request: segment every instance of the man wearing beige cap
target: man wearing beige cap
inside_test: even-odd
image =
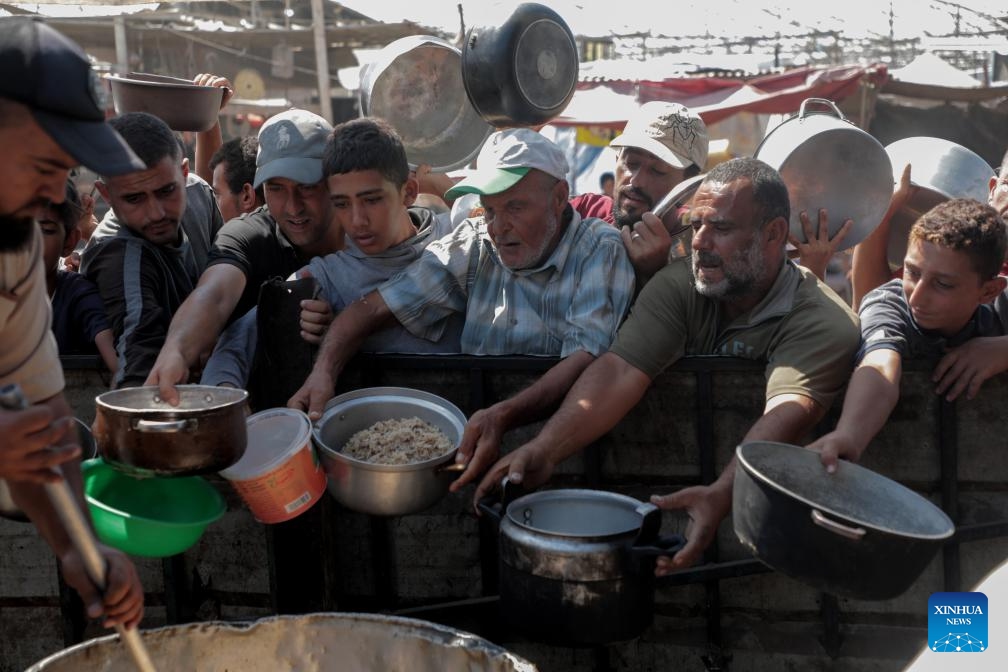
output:
[[[583,194],[572,199],[571,204],[583,216],[597,216],[619,228],[637,274],[639,287],[667,262],[673,236],[655,219],[642,219],[665,195],[681,182],[698,174],[705,169],[708,154],[709,138],[705,124],[698,115],[679,103],[653,101],[643,104],[628,121],[622,134],[611,141],[609,145],[618,151],[615,175],[614,196],[610,198],[600,194]]]
[[[261,284],[272,277],[286,278],[315,258],[344,248],[344,232],[334,221],[327,185],[323,176],[322,153],[333,127],[324,119],[306,110],[292,109],[271,117],[260,130],[254,189],[263,186],[266,206],[225,223],[219,232],[207,266],[196,287],[175,314],[160,353],[146,381],[146,385],[159,385],[162,397],[173,404],[178,397],[174,386],[189,379],[190,369],[197,368],[201,357],[208,357],[225,325],[255,307]],[[318,337],[332,316],[327,303],[307,300],[302,315],[302,327]]]
[[[563,358],[535,383],[515,396],[475,413],[468,422],[459,451],[459,461],[470,465],[452,487],[453,491],[477,477],[497,456],[504,432],[548,416],[583,369],[607,350],[630,303],[634,287],[633,271],[617,231],[598,218],[583,219],[568,205],[567,163],[560,148],[531,129],[512,129],[491,134],[477,160],[477,169],[446,195],[479,194],[485,215],[463,221],[451,234],[429,245],[420,260],[346,308],[333,322],[323,342],[311,374],[288,404],[318,417],[326,401],[333,396],[336,377],[367,335],[396,321],[414,335],[438,341],[450,316],[464,312],[466,319],[461,338],[462,352],[476,355],[521,354]]]

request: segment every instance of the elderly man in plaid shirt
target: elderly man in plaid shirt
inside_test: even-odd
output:
[[[470,192],[479,195],[485,215],[464,221],[448,236],[432,243],[414,264],[343,311],[330,326],[310,376],[288,404],[318,418],[326,401],[333,396],[336,377],[367,335],[397,322],[415,335],[431,340],[439,339],[450,316],[464,312],[466,320],[461,339],[462,352],[475,355],[520,354],[562,358],[535,383],[514,396],[475,413],[466,428],[457,460],[470,464],[452,486],[454,491],[476,478],[497,458],[502,435],[510,429],[549,417],[582,371],[608,349],[634,293],[634,272],[617,229],[596,218],[582,219],[568,204],[567,163],[560,148],[531,129],[512,129],[491,134],[477,160],[477,170],[447,193],[450,198]]]

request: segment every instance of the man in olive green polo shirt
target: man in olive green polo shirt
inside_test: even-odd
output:
[[[546,481],[557,464],[609,431],[644,395],[654,377],[683,356],[724,355],[766,362],[765,412],[740,439],[797,442],[821,418],[850,375],[860,335],[856,317],[841,299],[809,272],[787,260],[785,249],[790,211],[787,189],[776,171],[754,158],[729,160],[710,171],[693,198],[689,217],[693,229],[692,258],[674,261],[656,274],[640,295],[609,352],[598,358],[582,373],[561,406],[535,438],[495,463],[476,490],[476,502],[505,477],[530,489]],[[730,511],[735,464],[733,459],[713,484],[685,488],[669,495],[652,497],[652,502],[664,509],[685,509],[690,517],[686,545],[673,558],[659,558],[656,571],[660,575],[693,565],[714,538],[719,524]]]

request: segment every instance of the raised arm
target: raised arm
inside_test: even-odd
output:
[[[209,167],[210,160],[223,143],[222,134],[219,119],[210,130],[197,133],[195,147],[195,173],[209,183],[212,182],[212,171]],[[233,94],[233,87],[229,80],[224,77],[206,73],[199,73],[192,82],[197,85],[224,88],[220,110],[224,109]]]
[[[349,306],[339,314],[331,324],[321,344],[312,370],[305,382],[288,402],[288,407],[307,411],[313,420],[320,418],[324,405],[334,394],[336,379],[349,360],[358,350],[362,342],[372,333],[395,322],[395,318],[378,291],[374,290]]]
[[[861,301],[866,294],[877,287],[892,279],[887,256],[891,230],[891,220],[909,199],[914,188],[911,183],[911,167],[908,163],[904,169],[899,184],[892,197],[888,208],[877,228],[866,238],[853,249],[851,280],[852,288],[852,306],[855,311],[859,310]]]
[[[191,367],[195,366],[204,352],[210,352],[244,290],[247,276],[238,268],[230,264],[222,263],[207,267],[197,285],[173,316],[165,341],[145,384],[159,386],[161,397],[170,403],[176,403],[178,396],[174,386],[187,381]]]
[[[900,398],[901,356],[897,351],[889,349],[877,349],[867,353],[852,375],[844,400],[841,416],[835,429],[807,447],[820,451],[823,464],[830,472],[834,471],[839,458],[858,461],[869,443],[882,428]]]

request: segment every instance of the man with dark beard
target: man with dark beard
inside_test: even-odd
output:
[[[661,270],[643,290],[609,351],[587,367],[537,437],[497,462],[476,490],[476,502],[506,477],[531,489],[547,481],[556,465],[608,432],[641,399],[655,377],[681,357],[693,355],[725,355],[766,362],[765,412],[740,439],[796,442],[817,423],[849,377],[859,338],[858,320],[847,306],[809,271],[787,260],[786,247],[790,209],[787,189],[777,172],[757,159],[743,158],[722,163],[709,172],[692,199],[689,218],[693,230],[692,259],[677,259]],[[729,513],[735,467],[733,458],[713,484],[689,487],[666,496],[653,496],[651,502],[664,509],[685,509],[690,517],[686,546],[671,558],[659,558],[656,572],[662,574],[694,564],[715,536],[720,521]]]
[[[112,327],[119,364],[112,383],[116,387],[143,384],[156,360],[174,314],[192,291],[207,266],[211,246],[223,222],[210,185],[191,172],[176,136],[164,122],[151,114],[135,112],[117,116],[109,122],[144,162],[146,168],[123,175],[105,176],[95,184],[111,209],[96,230],[82,256],[81,273],[97,285]]]
[[[122,553],[101,545],[100,551],[107,566],[107,589],[102,596],[88,578],[80,555],[64,530],[41,484],[61,478],[52,468],[63,464],[62,474],[75,493],[79,505],[85,509],[77,460],[80,450],[68,429],[75,425],[63,393],[64,379],[50,325],[41,235],[32,218],[47,204],[64,202],[65,184],[70,169],[81,163],[110,175],[136,170],[141,164],[118,135],[104,123],[101,84],[80,47],[43,23],[17,17],[0,20],[0,144],[6,152],[0,167],[0,385],[18,384],[32,406],[24,410],[0,410],[0,478],[7,480],[14,502],[32,520],[57,557],[66,582],[79,592],[92,618],[104,614],[106,625],[136,626],[143,614],[143,592],[132,563]]]
[[[618,150],[613,197],[597,194],[582,194],[572,199],[570,204],[584,217],[599,217],[621,229],[623,240],[637,275],[638,288],[668,262],[673,240],[668,230],[653,220],[642,221],[643,214],[652,210],[657,203],[679,183],[699,174],[706,167],[709,145],[708,131],[701,117],[679,103],[652,101],[642,105],[634,116],[629,119],[622,133],[609,144]]]

